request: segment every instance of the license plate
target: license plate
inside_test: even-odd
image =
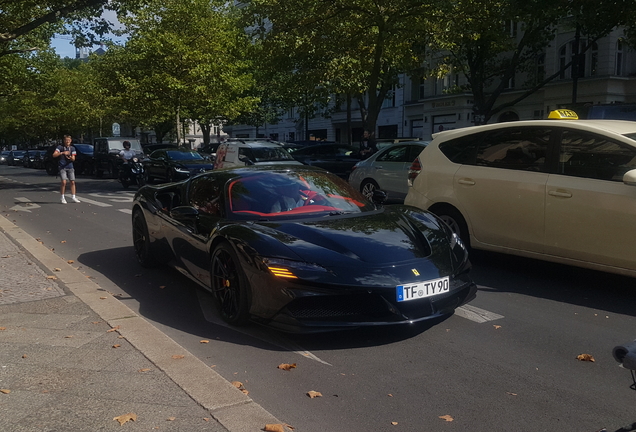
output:
[[[400,285],[396,287],[397,301],[400,302],[414,300],[433,296],[444,293],[449,291],[450,284],[449,277],[446,277],[437,279],[405,285]]]

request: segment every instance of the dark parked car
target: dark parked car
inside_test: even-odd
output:
[[[34,164],[35,158],[39,150],[34,150],[33,149],[25,151],[24,155],[22,159],[22,166],[26,168],[34,168]]]
[[[47,152],[47,150],[39,150],[34,154],[33,161],[33,168],[39,169],[43,169],[45,168],[44,163],[44,159]]]
[[[0,153],[0,164],[7,164],[7,158],[10,152],[11,151],[3,151],[1,152]]]
[[[135,194],[132,210],[133,240],[136,256],[142,267],[170,263],[214,294],[222,320],[239,326],[251,319],[289,331],[312,331],[383,325],[407,324],[452,314],[455,309],[475,297],[476,287],[468,275],[470,267],[466,249],[446,224],[431,213],[404,206],[381,206],[383,192],[376,193],[377,203],[371,202],[340,178],[319,168],[296,165],[265,165],[209,171],[181,182],[143,187]]]
[[[361,160],[358,154],[358,150],[354,147],[343,144],[319,144],[295,149],[291,153],[294,158],[304,164],[323,168],[345,179],[347,179],[353,168],[356,163]]]
[[[146,183],[155,180],[162,180],[170,182],[187,178],[191,175],[214,169],[213,163],[206,159],[198,152],[189,150],[169,149],[160,149],[154,151],[149,158],[144,161],[144,174]]]
[[[10,151],[7,157],[7,165],[11,166],[22,165],[24,154],[27,152],[20,150],[13,150],[11,151]]]
[[[146,155],[149,155],[156,150],[161,149],[178,149],[178,146],[177,146],[173,144],[150,144],[146,145],[142,145],[143,151]]]
[[[75,171],[77,175],[81,174],[92,175],[94,171],[94,166],[95,166],[93,154],[93,146],[89,144],[83,144],[73,143],[72,145],[76,151],[76,158],[73,164]],[[49,175],[58,175],[58,163],[57,158],[52,157],[53,154],[58,145],[57,144],[49,147],[42,159],[43,166]]]

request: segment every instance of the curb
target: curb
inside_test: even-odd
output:
[[[212,417],[230,432],[249,432],[262,430],[266,424],[283,424],[281,422],[192,354],[117,299],[89,280],[80,272],[14,224],[3,215],[0,219],[0,230],[30,253],[49,273],[53,274],[75,295],[112,327],[119,326],[118,332],[191,397],[195,401],[210,412]],[[172,358],[173,353],[179,353],[185,357],[177,359]]]

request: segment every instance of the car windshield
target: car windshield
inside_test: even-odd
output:
[[[251,161],[256,162],[282,161],[289,160],[295,160],[284,148],[277,146],[268,147],[253,147],[249,148],[243,147],[239,148],[239,154],[247,156]]]
[[[169,159],[174,160],[203,160],[203,158],[198,152],[194,151],[167,151],[166,153]]]
[[[23,156],[25,152],[23,151],[13,151],[13,155],[16,156]]]
[[[79,151],[82,153],[93,153],[94,151],[93,146],[88,144],[74,144],[73,146]]]
[[[228,185],[228,202],[230,213],[239,219],[253,220],[291,218],[310,218],[320,216],[330,216],[349,213],[354,213],[358,214],[375,210],[375,205],[369,201],[360,193],[343,180],[331,173],[320,171],[308,171],[300,173],[292,171],[278,172],[266,172],[230,181]]]

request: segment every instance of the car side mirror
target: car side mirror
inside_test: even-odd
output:
[[[625,173],[623,177],[623,182],[628,185],[635,186],[636,186],[636,168]]]
[[[376,204],[377,204],[381,205],[385,203],[388,197],[388,196],[385,191],[375,189],[373,192],[372,197],[372,201]]]

